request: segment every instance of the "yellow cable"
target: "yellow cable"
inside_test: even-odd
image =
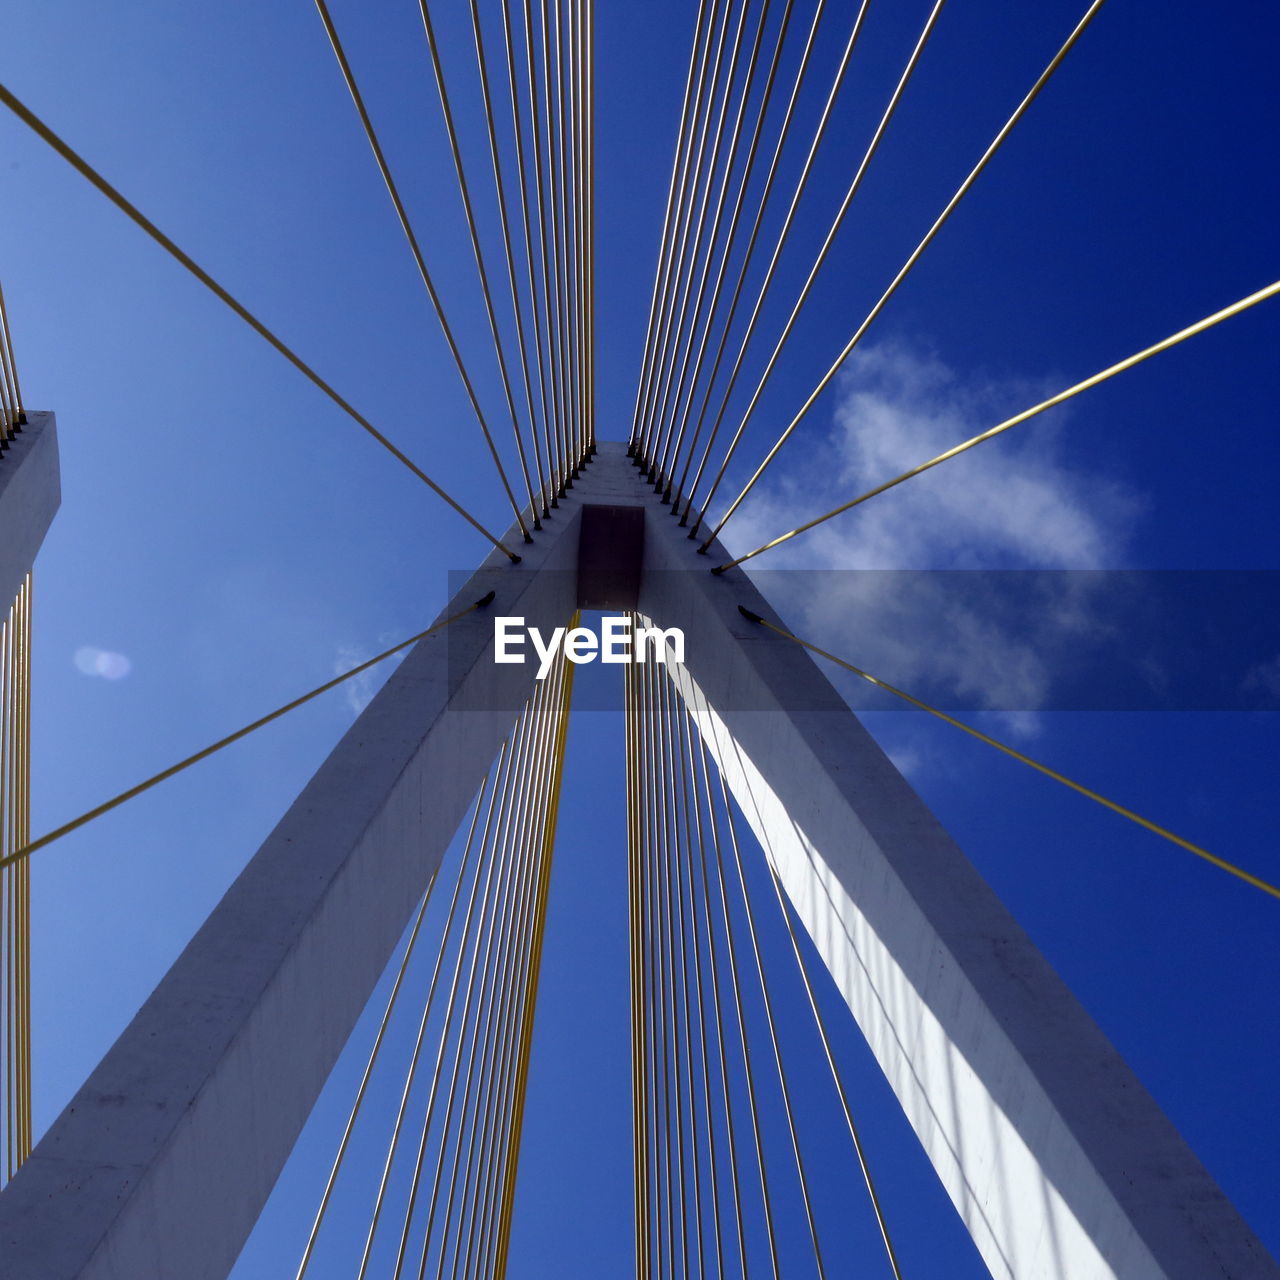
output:
[[[766,852],[765,858],[781,913],[785,923],[828,1065],[840,1099],[859,1164],[895,1280],[902,1280],[900,1265],[890,1235],[862,1141],[843,1082],[840,1077],[821,1013],[816,998],[778,875]]]
[[[489,603],[494,593],[490,593],[482,599],[306,693],[164,770],[95,807],[0,859],[0,868],[22,861],[38,850],[48,845],[231,744],[419,641]]]
[[[515,65],[514,37],[509,0],[500,0],[508,93],[511,109],[520,223],[524,248],[533,332],[533,363],[537,374],[542,433],[546,456],[545,477],[539,460],[542,514],[548,516],[551,499],[558,486],[555,450],[552,439],[552,419],[547,390],[547,380],[543,359],[544,342],[543,319],[539,303],[531,225],[528,209],[529,182],[525,154],[525,131],[522,121]],[[522,314],[518,298],[514,292],[516,315]],[[530,403],[531,423],[537,423]],[[479,57],[484,57],[478,44]]]
[[[487,271],[482,253],[451,106],[434,30],[426,0],[420,0],[420,10],[465,215],[474,258],[477,267],[487,317],[531,510],[536,524],[538,519],[503,347],[500,336]],[[493,440],[473,394],[472,399],[488,445],[510,502],[526,540],[530,538]],[[345,73],[355,96],[354,79],[342,58]],[[372,127],[361,106],[362,119],[372,141]],[[337,41],[331,25],[326,22],[330,27],[331,40]],[[386,177],[385,161],[380,160]],[[406,226],[408,219],[401,214]],[[322,7],[324,0],[317,0]]]
[[[804,1162],[795,1123],[790,1091],[777,1033],[770,991],[756,931],[755,921],[736,832],[733,810],[724,776],[721,772],[719,780],[726,821],[744,910],[769,1033],[771,1047],[779,1082],[794,1160],[816,1267],[820,1280],[825,1280],[825,1271]]]
[[[412,1092],[440,975],[444,964],[456,910],[467,874],[471,874],[471,883],[457,945],[460,954],[465,944],[476,902],[487,839],[499,788],[509,766],[510,735],[501,746],[485,813],[485,821],[472,872],[467,870],[471,855],[481,803],[477,801],[459,864],[458,875],[442,931],[440,948],[435,957],[412,1052],[405,1074],[405,1081],[389,1141],[383,1169],[375,1197],[356,1280],[364,1280],[370,1261],[392,1170],[399,1147],[403,1124]]]
[[[692,237],[687,236],[677,271],[683,279],[678,313],[669,325],[670,336],[669,353],[662,359],[661,398],[658,404],[655,435],[650,453],[655,462],[659,483],[669,482],[667,467],[680,402],[684,398],[685,380],[692,353],[715,244],[718,239],[730,179],[742,138],[742,126],[756,77],[768,13],[768,4],[762,5],[758,15],[747,61],[747,68],[731,128],[725,130],[743,47],[748,7],[742,9],[734,35],[733,49],[711,132],[715,136],[700,189],[698,215],[690,217],[690,226],[696,228]],[[725,137],[731,142],[723,167],[719,162]],[[714,210],[708,229],[707,214],[712,205],[712,189],[718,187]],[[695,296],[693,281],[699,260],[701,264],[700,283]],[[694,304],[687,336],[684,330],[691,300]],[[718,169],[722,171],[719,183],[714,180]],[[706,249],[700,252],[705,233]]]
[[[0,101],[146,233],[241,318],[363,429],[514,563],[521,559],[474,518],[450,495],[413,462],[330,385],[199,265],[1,83]]]
[[[1225,307],[1146,348],[1110,366],[983,432],[869,490],[828,512],[713,570],[720,573],[777,546],[806,531],[994,437],[1147,360],[1280,293],[1279,280]]]
[[[708,814],[722,931],[725,942],[731,988],[733,992],[739,1041],[741,1045],[752,1135],[757,1164],[773,1280],[780,1280],[780,1263],[767,1170],[759,1119],[759,1110],[744,1010],[736,950],[729,913],[725,866],[715,802],[712,790],[705,742],[699,739],[702,769],[703,793]]]
[[[480,82],[506,267],[516,333],[516,345],[520,355],[525,402],[535,457],[535,470],[538,479],[539,499],[533,508],[535,528],[539,526],[538,509],[547,515],[547,487],[550,479],[544,473],[538,434],[538,421],[534,406],[527,341],[516,273],[516,269],[498,141],[492,91],[490,84],[478,0],[468,0]],[[527,460],[518,430],[516,434],[527,485],[528,481]],[[523,214],[523,185],[521,191],[521,208]],[[534,502],[530,488],[530,502]]]
[[[531,734],[531,745],[521,783],[518,821],[513,825],[509,820],[504,833],[506,854],[518,863],[518,881],[513,905],[507,910],[499,971],[490,989],[481,1063],[462,1200],[455,1237],[452,1276],[458,1276],[463,1226],[468,1211],[467,1254],[462,1274],[470,1274],[470,1261],[481,1226],[481,1212],[488,1204],[498,1136],[502,1129],[499,1116],[505,1093],[506,1038],[514,1011],[515,980],[526,936],[530,902],[536,886],[536,861],[534,843],[529,837],[536,823],[534,815],[544,790],[547,729],[554,700],[543,681],[532,699],[534,724]],[[446,1252],[442,1241],[434,1280],[442,1280]],[[476,1119],[483,1105],[483,1126]],[[425,1265],[419,1271],[419,1280],[425,1275]],[[475,1146],[479,1129],[479,1151]]]
[[[24,862],[16,867],[21,887],[19,906],[21,919],[18,940],[20,952],[21,1039],[18,1047],[22,1069],[20,1118],[22,1126],[20,1157],[24,1160],[30,1155],[33,1143],[32,1104],[33,1098],[31,1016],[31,890],[29,865]],[[19,709],[20,719],[17,758],[19,776],[16,798],[18,809],[16,842],[24,843],[29,839],[30,829],[31,672],[32,574],[28,571],[19,595],[21,623],[20,637],[21,649],[18,670],[20,693]]]
[[[543,171],[543,152],[540,143],[542,117],[538,90],[537,61],[531,0],[522,0],[530,113],[530,128],[534,176],[534,203],[537,213],[539,260],[546,340],[546,379],[551,391],[550,402],[554,426],[553,435],[556,453],[556,494],[565,486],[571,466],[564,416],[565,410],[560,397],[561,385],[556,375],[558,334],[552,302],[550,256],[548,252],[545,207],[546,198]],[[550,101],[547,105],[547,135],[550,135]],[[557,507],[559,502],[554,495],[550,506]]]
[[[716,537],[805,416],[927,248],[1082,35],[1099,10],[1104,0],[1094,0],[1083,16],[959,187],[817,386],[809,396],[708,537],[708,544]],[[724,463],[723,471],[781,351],[813,279],[812,274],[763,375]],[[712,496],[710,492],[703,507],[709,506]]]
[[[456,1013],[461,1012],[463,1024],[475,991],[475,981],[487,919],[494,918],[496,900],[505,876],[499,869],[499,854],[513,787],[529,737],[530,716],[525,711],[518,724],[507,760],[495,825],[490,825],[495,809],[491,809],[486,818],[479,856],[485,867],[483,885],[471,905],[479,907],[473,918],[470,905],[454,958],[435,1059],[430,1072],[419,1145],[416,1151],[392,1280],[399,1280],[406,1255],[443,1073],[441,1069],[448,1051]],[[465,1028],[460,1023],[450,1077],[449,1107],[453,1102]],[[439,1181],[439,1165],[432,1190],[432,1213],[428,1220],[428,1244]],[[448,1139],[449,1115],[446,1111],[440,1146],[441,1162]],[[460,1007],[457,1000],[465,966],[466,988]]]
[[[577,254],[578,221],[577,216],[576,112],[575,93],[576,82],[574,25],[571,2],[556,5],[556,50],[558,114],[557,127],[561,189],[559,218],[563,247],[563,303],[566,340],[566,388],[571,410],[573,455],[575,471],[583,453],[580,384],[580,357],[578,315],[578,282],[579,264]]]
[[[645,1070],[645,1029],[642,1021],[644,952],[641,925],[642,915],[641,840],[640,829],[641,781],[636,741],[639,727],[635,666],[629,663],[624,669],[625,751],[626,774],[631,1048],[634,1225],[636,1260],[636,1280],[649,1280],[646,1192],[649,1174],[647,1127],[647,1082]]]
[[[711,919],[711,898],[701,801],[705,791],[699,789],[697,763],[694,753],[695,739],[686,702],[684,709],[685,725],[684,738],[688,745],[688,764],[692,777],[693,806],[697,825],[696,847],[698,852],[705,942],[711,977],[713,1019],[715,1025],[730,1176],[730,1182],[740,1270],[747,1274],[745,1233],[741,1202],[741,1192],[735,1131],[727,1055],[725,1025],[720,994],[720,979],[713,925]],[[707,783],[705,749],[698,738],[695,743],[702,748],[703,781]]]
[[[668,184],[666,208],[659,244],[659,260],[655,270],[641,369],[637,384],[636,403],[633,410],[633,424],[628,443],[633,446],[639,442],[641,402],[646,392],[652,355],[651,348],[657,317],[658,301],[664,276],[668,241],[672,234],[672,218],[678,185],[682,190],[682,156],[686,124],[691,128],[690,109],[693,102],[695,71],[702,46],[702,25],[708,10],[708,0],[699,0],[682,104],[682,111],[676,134],[676,144],[673,150],[672,172]]]
[[[388,1025],[398,999],[405,974],[414,951],[439,870],[439,865],[432,872],[413,925],[400,963],[337,1150],[294,1280],[303,1280],[313,1253],[316,1240],[325,1218],[337,1177],[344,1161],[354,1127],[360,1113],[372,1073],[378,1059]],[[474,804],[478,807],[488,781],[487,774]]]
[[[672,497],[671,489],[701,376],[731,254],[736,241],[747,192],[753,175],[794,9],[794,0],[785,0],[785,7],[776,33],[772,57],[757,107],[755,121],[735,195],[710,294],[710,298],[691,373],[683,409],[671,459],[670,477],[663,501],[671,500],[673,513],[678,509],[684,481],[693,458],[701,426],[701,420],[690,442],[690,452]],[[816,31],[825,2],[819,0],[814,13],[811,37]],[[700,295],[710,275],[710,254],[708,254]],[[767,179],[761,198],[761,209],[767,198],[771,183]],[[742,261],[747,262],[754,244],[754,234]],[[804,74],[808,64],[806,56],[801,62],[800,75]],[[782,124],[784,135],[789,125],[789,111]],[[723,352],[727,336],[720,341],[719,352]],[[729,162],[731,168],[735,157],[731,152]]]
[[[635,673],[640,784],[640,816],[643,860],[641,870],[644,907],[643,931],[647,942],[644,1015],[646,1023],[645,1070],[650,1083],[645,1121],[650,1153],[650,1176],[646,1181],[646,1202],[654,1207],[645,1220],[650,1230],[650,1251],[655,1259],[652,1269],[661,1277],[673,1271],[670,1246],[673,1237],[670,1180],[669,1074],[666,1069],[666,989],[659,870],[661,855],[659,829],[661,819],[657,761],[657,730],[653,707],[651,669],[647,667]]]
[[[945,0],[936,0],[862,158],[777,342],[731,440],[717,473],[702,504],[704,509],[709,508],[781,352],[788,339],[866,174],[902,98],[940,15]],[[756,309],[743,340],[738,363],[726,391],[716,422],[718,428],[734,386],[741,359],[747,348],[777,261],[776,252],[759,295]],[[795,213],[794,201],[787,217]],[[780,251],[783,241],[781,236],[777,244]],[[801,182],[809,175],[807,166]]]
[[[487,1147],[483,1186],[477,1189],[478,1201],[468,1233],[466,1256],[456,1249],[449,1275],[455,1280],[460,1276],[492,1275],[491,1255],[495,1247],[504,1176],[510,1156],[511,1118],[514,1106],[518,1051],[524,1006],[523,996],[530,964],[535,922],[542,832],[547,812],[558,710],[563,689],[564,663],[559,659],[550,678],[539,686],[533,700],[538,713],[535,785],[524,811],[519,836],[528,873],[520,913],[521,924],[516,941],[514,969],[508,973],[500,1030],[501,1049],[495,1069],[497,1073],[496,1104]],[[443,1267],[437,1269],[437,1280],[442,1280]]]
[[[689,469],[706,419],[711,397],[732,330],[737,311],[788,137],[795,110],[814,49],[825,0],[818,0],[763,187],[758,201],[752,229],[748,237],[712,366],[706,382],[688,458],[677,488],[683,492]],[[862,0],[828,95],[829,104],[839,94],[866,12],[868,0]],[[723,402],[689,488],[681,525],[686,523],[725,409]],[[828,113],[825,108],[810,146],[810,155],[820,145]],[[792,197],[792,205],[799,202],[804,176]],[[695,536],[701,521],[700,516],[690,536]],[[775,245],[774,258],[781,249]],[[741,351],[735,365],[743,357]]]
[[[675,1272],[677,1205],[679,1214],[682,1272],[688,1273],[687,1242],[682,1164],[683,1134],[680,1105],[678,1037],[676,1010],[673,926],[669,889],[670,841],[671,816],[665,779],[668,772],[664,749],[663,722],[658,701],[656,667],[649,665],[646,670],[650,691],[653,775],[655,780],[654,823],[654,876],[655,922],[659,946],[658,997],[661,1015],[659,1044],[657,1054],[661,1069],[663,1100],[661,1127],[664,1150],[664,1184],[667,1221],[668,1271]],[[674,1191],[678,1180],[680,1195]]]
[[[679,781],[685,838],[684,858],[676,862],[682,897],[681,914],[687,901],[694,963],[694,983],[698,1012],[698,1043],[701,1074],[704,1125],[706,1137],[709,1196],[717,1275],[724,1275],[724,1245],[719,1205],[720,1169],[711,1099],[711,1071],[707,1045],[709,1038],[702,953],[698,943],[698,901],[694,886],[693,849],[702,847],[703,833],[692,766],[692,744],[686,708],[684,720],[673,707],[672,718],[675,726],[673,746],[678,757],[675,771]],[[695,1131],[694,1153],[695,1189],[700,1187],[699,1164]],[[672,681],[667,680],[668,700],[674,704],[675,694]],[[699,1232],[699,1258],[704,1249]],[[704,899],[704,921],[708,915]],[[687,877],[681,873],[687,864]]]
[[[660,434],[658,390],[661,373],[674,358],[671,348],[671,330],[675,317],[676,299],[680,291],[680,279],[687,274],[684,270],[685,254],[695,217],[694,210],[699,194],[705,187],[704,162],[722,61],[732,15],[732,5],[724,5],[724,19],[717,36],[714,57],[703,66],[702,85],[706,90],[705,100],[700,86],[698,97],[698,119],[696,153],[689,147],[686,180],[680,201],[677,231],[669,258],[666,285],[658,330],[655,335],[655,361],[652,369],[638,451],[651,464],[651,478],[656,478],[656,448]],[[739,43],[747,6],[739,9],[739,25],[735,40]]]
[[[525,129],[522,119],[515,61],[515,35],[512,23],[509,0],[501,0],[505,59],[509,98],[511,105],[518,200],[533,333],[534,363],[538,382],[542,435],[546,458],[546,481],[543,490],[543,515],[547,516],[561,481],[552,401],[548,394],[549,373],[544,355],[550,344],[549,323],[540,304],[537,265],[533,244],[532,220],[529,210],[530,179],[526,151]],[[537,222],[541,236],[541,218]]]
[[[13,1176],[31,1152],[33,1141],[32,1092],[31,927],[31,880],[27,865],[0,860],[0,1006],[0,1045],[3,1049],[3,1079],[0,1083],[0,1125],[3,1129],[4,1157],[0,1183]],[[20,847],[29,836],[30,746],[30,678],[32,574],[27,573],[0,628],[0,853]]]
[[[552,92],[552,49],[548,11],[548,0],[540,0],[539,7],[543,54],[541,66],[544,98],[546,105],[546,166],[548,213],[550,220],[550,268],[555,287],[555,308],[551,313],[553,321],[552,330],[555,337],[552,371],[562,410],[561,430],[566,461],[565,487],[568,486],[574,463],[567,379],[567,332],[565,326],[563,278],[561,251],[561,200],[558,180],[557,145],[559,114],[557,110],[559,95]]]
[[[0,382],[4,387],[4,398],[10,402],[4,414],[6,419],[3,423],[5,437],[12,437],[14,427],[26,421],[24,411],[7,311],[2,287],[0,290]]]
[[[700,1186],[696,1156],[697,1127],[691,1046],[692,1036],[689,1014],[689,981],[680,870],[680,798],[676,778],[677,751],[672,726],[671,681],[659,678],[656,663],[652,668],[659,691],[660,774],[666,785],[664,790],[670,801],[662,858],[672,985],[671,994],[672,1056],[676,1106],[675,1152],[678,1175],[683,1274],[689,1275],[688,1184],[692,1182],[694,1205],[694,1257],[702,1257],[702,1220]],[[687,1099],[691,1173],[686,1174],[685,1105]],[[686,1089],[681,1096],[681,1061]]]
[[[493,836],[491,868],[499,868],[487,923],[482,920],[473,944],[464,1005],[450,1073],[449,1093],[443,1120],[418,1270],[418,1280],[425,1276],[441,1187],[443,1165],[460,1081],[466,1079],[443,1218],[443,1234],[437,1263],[442,1270],[456,1198],[459,1173],[463,1166],[463,1137],[476,1071],[476,1052],[482,1021],[487,1021],[485,994],[502,948],[501,940],[513,915],[512,904],[522,882],[522,868],[513,856],[513,832],[527,798],[530,764],[536,750],[536,704],[526,709]],[[412,1222],[414,1200],[429,1128],[435,1087],[434,1078],[412,1190],[405,1218],[405,1242]],[[475,1151],[476,1127],[473,1123],[467,1150],[464,1196],[470,1184]],[[465,1068],[462,1064],[463,1044],[470,1022],[470,1039]],[[455,1246],[461,1241],[461,1221],[454,1234]],[[481,969],[482,940],[484,963]]]
[[[19,1157],[17,1135],[18,1093],[16,1078],[16,942],[17,934],[16,895],[18,891],[16,871],[6,867],[0,873],[0,933],[3,944],[0,950],[0,1037],[4,1044],[3,1081],[5,1167],[6,1179],[15,1173]],[[13,790],[10,779],[10,765],[13,749],[13,718],[11,712],[13,679],[12,634],[14,616],[12,607],[0,625],[0,799],[0,849],[12,849],[14,844],[10,814]]]
[[[962,731],[1062,784],[1273,897],[1280,900],[1280,888],[1246,871],[1240,867],[1075,781],[1004,743],[957,719],[837,656],[740,606],[740,612],[753,621],[821,656],[865,680]]]
[[[550,879],[562,784],[574,669],[571,664],[565,664],[561,702],[555,733],[547,811],[541,836],[542,850],[529,969],[526,979],[524,1017],[520,1037],[512,1117],[509,1131],[507,1160],[499,1218],[497,1253],[492,1274],[496,1280],[504,1280],[509,1252],[512,1217],[526,1097],[529,1063],[537,1001],[549,895]],[[578,616],[575,612],[572,625],[576,625]]]

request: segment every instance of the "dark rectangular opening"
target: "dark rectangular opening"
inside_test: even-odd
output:
[[[643,556],[644,524],[644,508],[640,506],[585,505],[582,509],[578,565],[578,606],[583,609],[628,610],[637,608]]]

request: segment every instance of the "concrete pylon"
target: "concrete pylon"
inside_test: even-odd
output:
[[[32,566],[60,504],[60,474],[55,415],[49,412],[27,411],[25,422],[0,456],[0,599],[6,609]]]
[[[16,377],[5,329],[0,325],[0,501],[0,758],[0,859],[29,839],[30,794],[32,592],[33,564],[60,503],[60,473],[54,414],[22,411],[16,403]],[[32,877],[17,863],[0,868],[0,1031],[0,1053],[5,1063],[0,1089],[0,1188],[27,1156],[33,1136],[32,1090],[29,1066],[32,1058],[30,909]]]
[[[331,755],[0,1199],[0,1248],[9,1280],[138,1280],[143,1277],[227,1275],[334,1061],[532,682],[534,666],[494,664],[491,617],[517,615],[543,630],[564,624],[577,606],[635,608],[659,626],[685,630],[685,665],[667,668],[994,1275],[1022,1280],[1280,1280],[1280,1272],[1150,1097],[803,650],[740,616],[738,606],[775,616],[741,571],[715,575],[618,445],[602,445],[518,566],[492,555],[446,608],[444,617],[493,590],[494,604],[418,644]]]

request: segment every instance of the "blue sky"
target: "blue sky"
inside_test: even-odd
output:
[[[0,120],[0,261],[27,403],[58,412],[65,501],[37,565],[34,831],[43,831],[421,626],[444,602],[448,572],[477,562],[483,542],[11,117]],[[895,379],[856,364],[815,407],[729,543],[779,532],[786,509],[816,515],[870,468],[955,418],[977,430],[1276,278],[1275,12],[1248,2],[1206,20],[1202,5],[1111,1],[872,332],[867,351],[897,353]],[[0,78],[484,521],[505,528],[500,492],[311,3],[273,5],[6,0]],[[1273,1252],[1280,1252],[1280,1113],[1270,1104],[1280,1040],[1272,1010],[1276,905],[950,730],[896,715],[871,719],[914,783],[1104,1028]],[[790,547],[778,566],[1275,569],[1277,303],[1273,302],[1091,393],[1069,410],[969,456],[933,488],[904,489]],[[355,714],[338,692],[41,854],[36,874],[37,1126],[48,1124]],[[574,725],[552,947],[529,1121],[543,1137],[521,1183],[513,1276],[622,1274],[629,1245],[621,721],[595,712]],[[1080,15],[1080,2],[951,0],[731,473],[744,480]],[[688,5],[598,4],[599,423],[603,437],[626,436],[693,17]],[[1274,835],[1276,717],[1262,714],[1045,712],[1006,729],[1049,763],[1264,875],[1280,878]],[[415,5],[335,0],[332,8],[487,405],[501,402]],[[868,24],[763,326],[767,354],[928,6],[878,3]],[[911,1275],[980,1275],[977,1262],[851,1033],[843,1057],[862,1097]],[[470,156],[482,139],[458,10],[439,19]],[[834,2],[804,103],[806,141],[854,8]],[[283,1210],[254,1237],[241,1276],[275,1275],[297,1251]],[[856,618],[801,611],[835,648],[857,662]],[[85,676],[73,659],[86,645],[128,656],[127,677]],[[307,1205],[306,1171],[286,1176],[280,1196]],[[838,1206],[845,1152],[821,1156]],[[598,948],[612,960],[584,977],[582,959]],[[1010,491],[1050,497],[1014,508],[999,499]],[[866,434],[868,396],[883,430]],[[782,186],[799,170],[797,141]]]

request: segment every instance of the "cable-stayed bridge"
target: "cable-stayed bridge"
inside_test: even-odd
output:
[[[528,664],[495,662],[494,618],[519,617],[549,633],[599,609],[684,636],[684,653],[624,667],[626,850],[629,931],[636,1275],[840,1275],[825,1254],[784,1025],[809,1010],[808,1053],[829,1065],[831,1123],[848,1135],[848,1198],[873,1218],[880,1249],[867,1271],[905,1275],[894,1240],[904,1212],[883,1200],[816,987],[830,975],[990,1272],[996,1276],[1270,1277],[1277,1267],[1113,1048],[849,710],[822,671],[843,670],[1075,792],[1256,894],[1280,898],[1273,879],[1096,790],[790,630],[740,568],[1156,357],[1269,301],[1280,284],[1263,282],[910,465],[731,552],[722,541],[747,499],[1011,137],[1024,128],[1104,6],[1087,6],[866,312],[741,482],[750,425],[945,12],[927,6],[827,225],[797,230],[799,211],[865,32],[870,5],[700,3],[696,10],[629,436],[597,431],[595,15],[589,0],[471,2],[463,20],[470,62],[441,40],[442,12],[420,3],[426,62],[438,96],[497,379],[475,372],[490,354],[465,351],[436,280],[436,249],[419,234],[334,14],[319,0],[316,11],[510,515],[502,532],[314,365],[135,204],[35,107],[0,85],[4,105],[492,549],[430,627],[46,833],[29,829],[31,561],[59,500],[52,416],[25,410],[6,314],[0,387],[7,444],[0,522],[16,575],[4,638],[6,1186],[0,1208],[7,1272],[19,1277],[227,1275],[327,1078],[390,964],[391,980],[296,1269],[300,1278],[350,1251],[353,1275],[505,1275],[509,1264],[533,1042],[576,664],[560,653],[545,680]],[[61,1117],[35,1142],[30,1001],[30,878],[44,849],[394,654],[405,656]],[[352,1180],[347,1160],[388,1089],[391,1121],[359,1238],[331,1225]],[[784,286],[778,265],[803,230],[814,249],[779,327],[766,304]],[[797,110],[814,59],[839,49],[816,119]],[[463,76],[482,102],[482,120],[462,119],[454,95]],[[407,1018],[411,1051],[394,1070],[382,1053]],[[784,951],[761,946],[763,928],[781,929]]]

